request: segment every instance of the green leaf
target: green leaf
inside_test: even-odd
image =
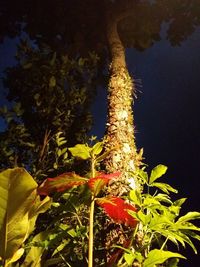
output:
[[[39,243],[44,241],[48,237],[49,233],[48,231],[43,231],[45,232],[41,232],[35,236],[34,237],[32,240],[31,245],[31,247],[24,261],[20,266],[23,267],[31,266],[32,267],[42,267],[41,263],[41,259],[42,255],[45,250],[45,247],[41,245],[42,246],[34,246],[34,243]]]
[[[199,241],[200,241],[200,235],[199,235],[192,231],[188,230],[184,231],[184,232],[186,235],[191,237]],[[200,230],[199,228],[198,232]]]
[[[160,183],[156,182],[154,183],[150,183],[152,184],[149,186],[153,187],[157,187],[158,188],[164,192],[168,194],[170,193],[168,192],[178,193],[178,191],[168,184],[164,183]]]
[[[175,226],[179,229],[182,230],[187,230],[196,231],[200,231],[200,228],[189,222],[176,222]]]
[[[190,246],[193,250],[196,255],[197,253],[197,251],[193,243],[187,234],[187,232],[184,233],[184,231],[176,231],[176,234],[183,239],[183,241],[189,245],[190,245]]]
[[[172,200],[171,202],[169,195],[160,193],[158,194],[154,197],[154,198],[159,201],[162,202],[169,203],[167,204],[172,204]]]
[[[86,59],[80,57],[78,61],[78,65],[81,67],[83,67],[85,63]]]
[[[136,205],[140,206],[142,203],[141,195],[139,191],[135,190],[131,190],[129,196],[132,202]]]
[[[158,200],[154,197],[148,194],[149,195],[146,195],[145,199],[144,197],[143,205],[148,207],[152,205],[161,205],[159,201],[160,200]]]
[[[143,266],[144,267],[154,267],[158,264],[162,264],[163,263],[170,258],[181,258],[186,259],[185,257],[178,253],[176,253],[169,251],[165,251],[157,249],[153,249],[155,250],[151,250],[148,255],[146,260],[144,261]]]
[[[52,58],[50,62],[50,65],[53,66],[55,62],[57,54],[56,56],[56,52],[54,52]]]
[[[21,258],[21,257],[24,253],[24,248],[21,248],[17,250],[12,257],[12,258],[8,260],[6,265],[4,266],[6,267],[7,266],[11,266],[9,265],[15,262]]]
[[[200,219],[200,212],[188,212],[187,214],[183,216],[178,219],[177,223],[183,222],[187,222],[191,220],[193,220]]]
[[[41,202],[40,197],[41,196],[37,196],[32,207],[31,208],[29,212],[29,229],[27,235],[31,234],[35,227],[35,223],[37,218],[39,214],[46,212],[46,210],[50,208],[52,201],[52,199],[48,196],[45,197]]]
[[[186,198],[182,198],[177,200],[172,204],[175,206],[181,207],[183,203],[188,199]]]
[[[103,161],[106,157],[108,157],[109,154],[110,156],[110,151],[111,150],[107,151],[101,155],[96,158],[96,161],[99,162]]]
[[[26,237],[27,233],[29,229],[29,216],[28,212],[31,208],[33,204],[36,197],[36,192],[37,184],[29,174],[22,168],[15,168],[6,170],[0,173],[0,257],[5,260],[11,259],[18,250],[23,243]]]
[[[124,258],[126,262],[128,265],[128,266],[132,266],[132,264],[135,258],[135,255],[133,253],[129,253],[125,252],[124,254]]]
[[[180,260],[176,258],[171,258],[169,261],[169,267],[178,267],[178,264]]]
[[[151,184],[156,180],[165,174],[167,170],[167,167],[165,165],[161,165],[161,164],[157,166],[151,171],[151,174],[149,180],[149,184]]]
[[[49,87],[51,88],[56,86],[56,80],[55,76],[51,76],[50,80],[49,81]]]
[[[112,148],[101,155],[96,158],[97,163],[98,162],[101,162],[102,161],[110,155],[110,152],[116,150],[116,147],[114,147]]]
[[[40,94],[38,93],[37,92],[34,96],[34,99],[37,100],[40,98]]]
[[[151,214],[144,214],[141,210],[136,213],[134,211],[134,213],[131,211],[129,211],[129,214],[133,216],[133,217],[139,219],[137,220],[141,221],[143,225],[145,225],[149,224],[150,220],[151,222],[151,216],[152,218]]]
[[[59,243],[61,244],[57,246],[57,247],[52,254],[53,257],[55,255],[64,249],[68,244],[70,241],[69,239],[65,239],[61,241],[63,242]]]
[[[148,184],[148,176],[147,172],[143,171],[145,170],[139,169],[138,172],[138,176],[142,179],[145,184]]]
[[[92,148],[91,153],[96,156],[97,155],[98,155],[102,152],[103,148],[103,142],[99,142],[95,144]]]
[[[84,144],[77,144],[76,146],[68,148],[72,155],[77,158],[79,159],[86,160],[90,158],[91,158],[90,151],[91,153],[91,148]]]
[[[160,231],[161,231],[167,227],[165,226],[169,226],[173,224],[173,222],[171,222],[169,218],[163,215],[157,214],[159,215],[155,214],[154,214],[153,218],[152,218],[150,223],[149,226],[150,229],[157,231],[161,233]]]

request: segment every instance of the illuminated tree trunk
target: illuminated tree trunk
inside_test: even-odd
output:
[[[111,149],[109,156],[105,161],[105,166],[107,171],[110,172],[120,171],[121,175],[120,178],[108,187],[108,193],[115,195],[120,195],[130,190],[130,184],[135,188],[139,186],[138,180],[134,177],[134,173],[140,161],[137,154],[136,149],[134,127],[133,109],[132,109],[134,92],[135,88],[133,79],[130,76],[126,65],[125,56],[125,50],[119,36],[117,28],[118,20],[111,12],[107,12],[107,37],[111,60],[110,71],[110,76],[108,88],[108,105],[107,124],[105,142],[105,148],[107,151]]]

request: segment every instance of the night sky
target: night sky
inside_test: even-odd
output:
[[[143,52],[138,52],[133,49],[127,49],[126,53],[128,66],[132,76],[136,79],[137,97],[135,101],[134,107],[136,131],[136,141],[138,148],[144,147],[145,162],[151,168],[161,163],[167,165],[169,169],[166,175],[166,181],[179,190],[179,194],[176,198],[187,197],[188,199],[185,205],[185,211],[194,210],[199,211],[200,195],[199,186],[200,173],[199,175],[200,161],[200,73],[200,30],[198,30],[184,42],[180,47],[172,47],[167,40],[163,40],[157,43],[152,47]],[[106,112],[105,89],[100,89],[94,106],[95,122],[92,133],[100,138],[104,135]],[[10,65],[14,64],[14,58],[16,42],[8,39],[0,47],[0,66],[1,76],[4,68]],[[194,256],[192,250],[188,247],[187,252],[189,260],[183,263],[181,267],[195,267],[197,260],[200,260],[200,256]],[[0,91],[0,104],[5,103],[3,88],[1,84]],[[2,128],[2,122],[0,122],[0,127]],[[200,244],[199,249],[200,254]]]

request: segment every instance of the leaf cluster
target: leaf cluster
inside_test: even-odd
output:
[[[50,170],[57,170],[59,165],[66,165],[67,156],[65,147],[74,145],[78,141],[85,141],[87,134],[91,127],[92,123],[92,116],[90,112],[90,107],[95,94],[98,57],[91,52],[87,58],[78,57],[75,59],[71,59],[66,55],[56,53],[46,46],[39,47],[35,46],[31,46],[27,40],[21,40],[19,45],[17,57],[18,63],[15,67],[7,69],[6,76],[4,83],[8,90],[8,100],[13,102],[7,107],[0,108],[0,117],[4,118],[6,126],[4,131],[0,133],[1,142],[0,145],[1,149],[0,156],[1,168],[17,166],[24,166],[30,170],[34,174],[39,171],[43,173],[50,173]],[[61,138],[65,139],[66,144],[58,142]],[[62,157],[62,162],[57,160]]]
[[[138,176],[142,179],[147,190],[141,193],[135,190],[130,191],[130,199],[138,208],[138,212],[129,211],[131,215],[139,221],[138,228],[134,231],[132,239],[133,248],[125,252],[124,258],[125,262],[123,266],[130,266],[135,262],[139,262],[140,266],[150,267],[157,266],[177,266],[171,258],[185,258],[180,254],[169,250],[175,245],[178,250],[180,245],[185,248],[186,244],[190,246],[196,254],[197,252],[192,239],[200,240],[200,236],[198,233],[200,230],[192,221],[200,219],[200,212],[189,212],[184,215],[180,216],[181,207],[186,199],[184,198],[172,201],[170,194],[173,193],[177,193],[177,190],[172,187],[168,184],[160,182],[159,179],[165,174],[167,167],[163,165],[159,165],[151,171],[150,177],[144,170],[138,170]],[[150,189],[154,192],[150,195]]]

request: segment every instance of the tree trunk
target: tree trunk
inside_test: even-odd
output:
[[[114,195],[121,195],[130,190],[130,184],[132,188],[138,188],[139,184],[134,174],[137,167],[140,163],[136,149],[134,126],[133,109],[132,111],[134,92],[135,89],[133,80],[130,76],[126,65],[125,56],[125,50],[118,33],[117,27],[118,21],[117,16],[113,15],[107,8],[107,38],[111,61],[110,70],[110,76],[108,88],[108,105],[107,124],[105,140],[105,147],[106,151],[110,151],[108,158],[104,162],[107,171],[110,172],[120,171],[121,175],[118,180],[108,186],[108,193]]]

